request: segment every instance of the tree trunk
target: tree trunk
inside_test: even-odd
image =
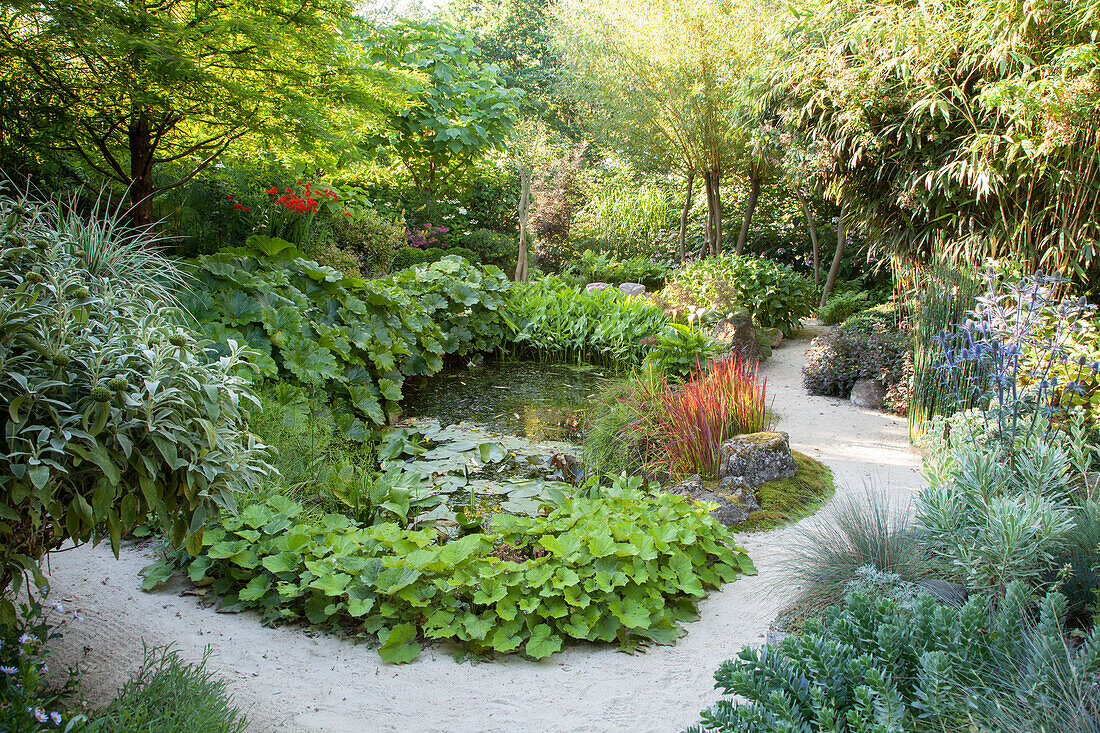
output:
[[[816,225],[805,197],[800,190],[795,192],[798,197],[805,217],[810,238],[812,243],[812,256],[815,286],[820,286],[819,246]]]
[[[713,225],[714,217],[714,202],[712,181],[709,171],[704,171],[703,174],[707,211],[705,231],[703,257],[713,255],[713,239],[714,229]]]
[[[847,229],[847,215],[848,207],[846,202],[841,204],[837,233],[837,243],[833,261],[824,287],[821,300],[820,305],[824,306],[834,286],[843,257],[846,245]]]
[[[741,255],[745,246],[755,208],[758,201],[761,186],[762,178],[757,172],[755,168],[750,168],[750,191],[744,214],[742,225],[736,245],[735,254]]]
[[[139,229],[146,230],[151,227],[153,220],[152,200],[155,190],[152,179],[152,162],[153,144],[148,119],[140,113],[136,113],[132,116],[128,131],[128,142],[130,158],[130,175],[131,181],[129,186],[130,210],[129,215],[132,225]]]
[[[714,190],[715,212],[715,221],[714,254],[716,256],[721,254],[722,250],[722,209],[720,191],[720,175],[718,171],[712,172]]]
[[[518,209],[519,227],[519,237],[518,256],[514,279],[518,282],[526,281],[528,274],[528,253],[527,230],[529,215],[529,207],[531,184],[531,170],[523,166],[519,171],[521,189]]]
[[[688,173],[687,180],[687,186],[684,206],[680,217],[679,240],[679,259],[682,264],[685,259],[686,234],[687,220],[692,203],[693,185],[695,175],[694,171]]]

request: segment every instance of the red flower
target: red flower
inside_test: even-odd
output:
[[[234,208],[241,211],[247,211],[251,210],[247,207],[238,202],[239,203],[234,203]]]
[[[274,195],[278,193],[278,188],[274,186],[269,189],[265,191],[270,195]]]
[[[234,198],[235,197],[231,194],[230,193],[227,197],[227,200],[232,201]]]
[[[344,215],[350,217],[352,216],[351,212],[344,212]]]

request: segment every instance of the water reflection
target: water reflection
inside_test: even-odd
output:
[[[552,364],[526,361],[494,361],[483,366],[433,377],[404,401],[404,414],[409,417],[431,417],[439,420],[443,426],[465,421],[480,425],[493,432],[521,437],[533,441],[579,442],[584,411],[602,385],[614,379],[614,372],[603,367],[584,365]]]

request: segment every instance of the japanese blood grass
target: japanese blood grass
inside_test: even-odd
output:
[[[733,436],[764,430],[766,422],[766,380],[759,380],[758,362],[733,354],[729,358],[711,361],[706,367],[697,364],[694,377],[682,386],[671,388],[666,384],[655,411],[650,415],[650,424],[645,426],[656,438],[648,466],[653,472],[666,472],[675,477],[699,474],[705,478],[716,478],[721,444]]]
[[[641,479],[619,478],[593,496],[561,495],[547,516],[524,517],[497,514],[489,531],[451,540],[436,529],[413,531],[388,522],[365,527],[340,514],[310,515],[286,497],[270,497],[207,529],[198,558],[176,555],[193,582],[205,584],[225,602],[259,609],[267,622],[303,621],[356,634],[378,635],[382,659],[397,663],[413,661],[420,653],[419,639],[450,639],[474,653],[520,653],[533,658],[549,657],[570,640],[615,643],[627,649],[646,643],[670,643],[683,633],[680,623],[697,617],[696,602],[710,590],[756,569],[726,528],[692,501],[663,491],[652,497],[641,490]],[[169,577],[174,559],[147,567],[145,587],[152,587]],[[524,563],[502,559],[493,551],[504,543],[527,550]]]

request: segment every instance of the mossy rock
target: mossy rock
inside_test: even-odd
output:
[[[734,531],[751,532],[770,530],[802,519],[815,513],[833,496],[835,489],[832,471],[822,463],[798,451],[792,451],[798,470],[794,477],[777,479],[760,485],[754,491],[761,508],[753,512],[746,521],[731,527]]]

